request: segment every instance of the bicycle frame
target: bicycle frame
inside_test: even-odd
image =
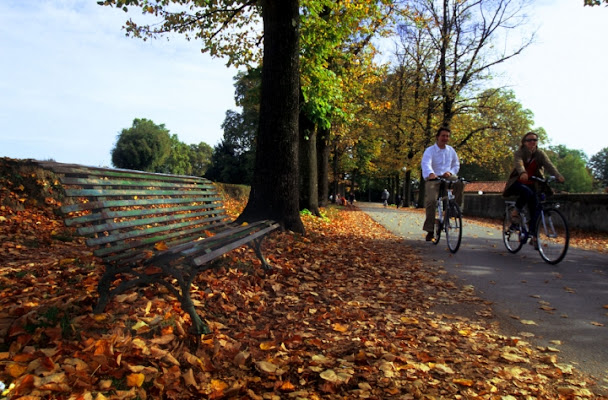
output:
[[[434,230],[435,236],[433,243],[438,244],[441,236],[441,232],[444,231],[450,252],[456,253],[460,246],[462,235],[462,215],[459,206],[455,203],[454,184],[459,181],[466,182],[461,178],[456,181],[449,180],[444,178],[437,178],[440,182],[436,203],[436,211],[437,209],[436,221]]]
[[[526,209],[531,215],[527,215],[524,211],[519,213],[519,222],[512,219],[511,214],[515,207],[516,201],[505,201],[505,211],[503,223],[503,241],[508,251],[512,253],[517,253],[532,235],[531,231],[536,228],[534,239],[535,248],[546,262],[550,264],[556,264],[563,260],[568,250],[569,238],[569,231],[566,220],[559,210],[561,204],[547,201],[543,192],[537,192],[537,210]],[[553,181],[555,177],[551,177],[546,180],[538,178],[535,179],[545,185]],[[530,226],[533,212],[537,214],[534,228]]]

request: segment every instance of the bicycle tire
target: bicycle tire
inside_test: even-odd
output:
[[[524,242],[521,240],[522,238],[521,219],[518,223],[512,221],[511,217],[511,213],[516,208],[513,206],[509,206],[506,211],[503,218],[503,227],[502,232],[503,242],[506,248],[509,252],[514,254],[518,252],[523,246]]]
[[[449,249],[451,253],[456,253],[460,246],[462,238],[462,217],[460,209],[458,205],[454,202],[450,201],[449,206],[446,211],[444,227],[447,244]]]
[[[538,245],[538,250],[544,261],[550,264],[557,264],[563,260],[567,252],[569,245],[569,229],[566,220],[561,212],[555,208],[550,207],[543,210],[542,214],[538,218],[536,226],[537,241]]]

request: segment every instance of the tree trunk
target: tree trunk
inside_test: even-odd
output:
[[[317,139],[317,151],[318,173],[319,206],[323,207],[327,206],[329,197],[329,186],[328,182],[329,174],[329,154],[330,156],[329,137],[330,132],[329,129],[318,128]]]
[[[307,208],[313,215],[320,216],[318,197],[317,161],[316,128],[314,123],[301,112],[299,123],[299,131],[300,136],[299,151],[300,160],[299,164],[300,168],[300,208]]]
[[[300,233],[305,232],[299,213],[298,182],[298,126],[299,104],[299,0],[261,0],[264,28],[264,45],[259,124],[253,180],[249,199],[244,211],[237,220],[239,222],[272,219],[280,223],[284,229]]]

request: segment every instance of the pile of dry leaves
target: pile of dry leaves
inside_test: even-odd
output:
[[[214,332],[198,339],[187,333],[190,322],[177,301],[161,287],[146,287],[113,299],[103,314],[92,314],[101,266],[79,239],[72,236],[55,215],[56,203],[52,196],[31,206],[25,187],[9,175],[0,173],[0,350],[0,398],[21,399],[334,399],[599,399],[590,380],[562,362],[550,349],[536,349],[523,339],[498,335],[489,321],[468,319],[431,312],[433,302],[479,302],[472,293],[448,281],[444,272],[423,264],[413,251],[357,209],[329,208],[325,219],[303,216],[308,235],[304,237],[287,232],[274,234],[265,240],[265,253],[275,270],[264,276],[259,273],[259,262],[248,248],[237,249],[224,258],[222,268],[202,273],[192,292],[199,311]],[[233,200],[227,202],[235,214],[243,203]]]

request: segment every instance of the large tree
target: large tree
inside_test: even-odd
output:
[[[115,147],[111,150],[112,163],[115,167],[120,168],[155,172],[159,172],[171,154],[171,149],[172,141],[168,129],[165,128],[164,124],[157,125],[153,121],[146,119],[139,119],[135,118],[133,122],[132,127],[123,129],[119,135]]]
[[[597,153],[590,158],[589,165],[591,169],[594,176],[600,183],[604,188],[608,188],[608,147],[605,147]]]
[[[565,181],[561,189],[568,192],[579,193],[591,192],[593,187],[593,179],[591,173],[586,167],[587,161],[586,155],[580,150],[570,149],[562,145],[551,146],[548,151],[549,155],[557,169],[564,176]]]
[[[161,21],[140,25],[131,18],[126,24],[127,35],[145,39],[173,32],[202,42],[202,50],[214,56],[228,57],[228,65],[242,65],[259,60],[259,44],[263,40],[263,64],[259,131],[257,140],[254,176],[249,200],[244,212],[238,217],[239,221],[250,221],[268,218],[277,220],[283,228],[304,234],[304,228],[299,215],[298,198],[298,146],[299,32],[299,0],[221,0],[204,2],[193,0],[107,0],[97,2],[102,5],[119,7],[127,11],[132,7],[138,7],[142,13],[159,17]],[[263,31],[258,30],[260,17],[263,23]]]

